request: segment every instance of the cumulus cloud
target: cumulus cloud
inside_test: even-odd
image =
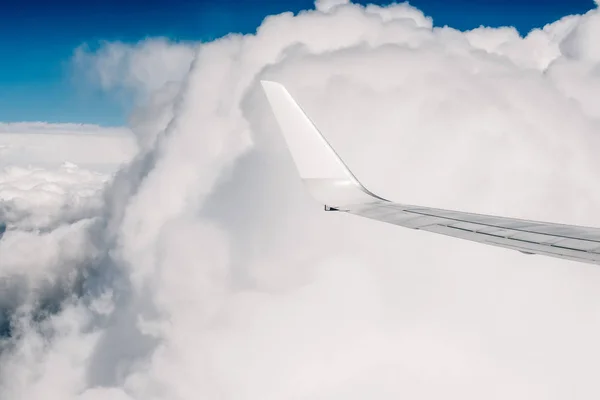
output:
[[[127,163],[137,151],[134,137],[128,129],[76,124],[51,124],[39,122],[35,123],[0,123],[0,224],[2,228],[0,244],[0,333],[11,329],[10,316],[28,308],[43,312],[48,308],[52,309],[62,299],[70,297],[76,293],[96,254],[90,228],[103,209],[102,191],[120,165]]]
[[[111,180],[85,219],[52,228],[49,248],[63,251],[44,256],[31,275],[72,276],[60,296],[33,295],[11,306],[0,356],[0,393],[7,398],[91,399],[292,398],[525,398],[594,398],[596,374],[600,271],[590,266],[516,253],[412,231],[335,213],[323,213],[301,187],[257,80],[265,78],[284,82],[358,176],[370,189],[403,202],[579,224],[600,224],[597,156],[599,120],[595,53],[597,9],[583,16],[569,16],[522,37],[512,28],[481,28],[466,32],[434,26],[432,20],[407,3],[381,7],[318,1],[316,10],[267,17],[254,35],[232,35],[204,44],[173,44],[153,38],[136,45],[108,44],[96,52],[76,55],[75,62],[101,77],[104,89],[125,89],[145,94],[131,121],[141,152]],[[57,184],[65,191],[86,186],[92,175],[79,172],[76,184]],[[35,218],[51,213],[68,222],[68,215],[51,207]],[[16,253],[14,260],[27,269],[25,254]],[[29,181],[42,172],[26,170]],[[35,238],[22,247],[35,251]],[[172,52],[182,55],[176,62],[166,56]],[[39,299],[53,299],[40,308]]]
[[[161,88],[166,84],[173,81],[181,81],[187,74],[194,57],[194,44],[179,43],[177,44],[171,43],[163,38],[145,40],[134,46],[119,42],[111,42],[105,43],[96,51],[91,51],[88,45],[83,45],[76,50],[74,60],[76,71],[84,72],[88,78],[97,83],[104,89],[116,89],[133,90],[137,96],[146,96]]]
[[[2,220],[20,229],[47,229],[56,224],[67,223],[81,219],[77,214],[93,213],[84,209],[101,207],[101,200],[98,195],[109,176],[82,169],[73,164],[67,162],[55,171],[41,168],[6,167],[0,174],[0,199],[4,211]],[[86,202],[91,203],[87,206],[82,206]]]
[[[328,12],[329,11],[333,8],[337,6],[345,4],[349,4],[349,0],[317,0],[315,3],[315,7],[316,9],[324,12]]]

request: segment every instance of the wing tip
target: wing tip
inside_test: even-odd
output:
[[[368,191],[356,178],[326,139],[294,99],[284,85],[275,81],[265,80],[260,80],[263,89],[294,161],[299,174],[312,196],[326,206],[341,208],[345,205],[365,203],[384,200],[380,197]]]

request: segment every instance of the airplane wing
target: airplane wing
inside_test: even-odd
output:
[[[325,206],[326,210],[344,212],[413,229],[422,230],[519,251],[526,254],[537,254],[593,264],[600,264],[600,228],[578,226],[526,220],[439,209],[392,202],[376,195],[365,188],[352,173],[282,84],[269,81],[260,81],[286,141],[300,176],[311,195]]]

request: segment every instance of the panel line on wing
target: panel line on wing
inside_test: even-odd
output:
[[[600,244],[600,240],[596,240],[579,237],[566,236],[548,233],[537,232],[533,231],[525,230],[518,228],[507,228],[497,225],[478,223],[477,224],[487,227],[494,228],[506,229],[512,231],[517,231],[525,233],[533,233],[545,236],[558,237],[566,239],[584,240],[585,241],[594,242]],[[435,217],[438,215],[431,213],[419,212],[411,211],[405,211],[408,212]],[[455,218],[448,217],[444,216],[442,218],[459,222],[471,222],[466,220]],[[483,231],[479,233],[484,234]]]

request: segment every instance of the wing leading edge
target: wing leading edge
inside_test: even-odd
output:
[[[600,264],[600,228],[587,227],[525,220],[401,204],[384,199],[370,192],[359,182],[285,88],[279,82],[261,81],[262,85],[298,170],[300,176],[311,195],[328,209],[352,214],[413,229],[426,231],[519,251],[526,254],[537,254],[593,264]]]

